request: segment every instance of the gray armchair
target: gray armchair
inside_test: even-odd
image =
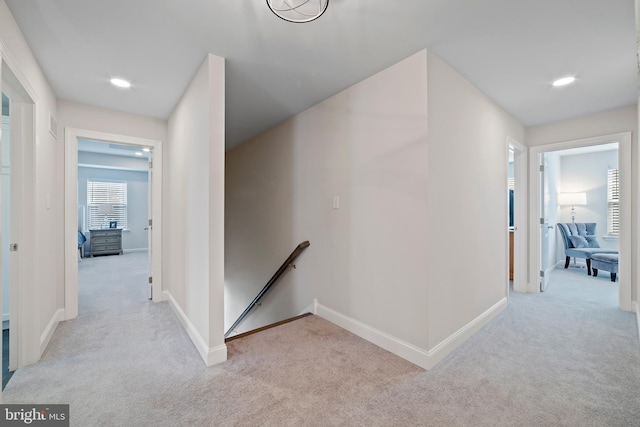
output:
[[[584,258],[586,261],[588,275],[592,275],[591,268],[591,256],[596,253],[617,254],[617,250],[602,249],[599,244],[596,235],[596,223],[558,223],[556,227],[560,230],[564,245],[566,259],[564,269],[568,268],[571,257]]]

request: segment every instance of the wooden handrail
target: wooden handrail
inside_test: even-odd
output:
[[[227,338],[232,332],[244,319],[260,300],[278,280],[287,269],[288,267],[292,266],[297,257],[301,254],[303,250],[310,246],[310,241],[304,241],[298,245],[267,283],[234,323],[225,334],[224,337]]]

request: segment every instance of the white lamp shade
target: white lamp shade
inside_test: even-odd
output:
[[[582,192],[578,193],[558,193],[558,204],[562,206],[578,206],[587,204],[586,193]]]
[[[114,212],[113,205],[111,204],[102,204],[98,205],[98,213],[102,215],[112,215]]]

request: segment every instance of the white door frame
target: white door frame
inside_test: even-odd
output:
[[[149,231],[154,233],[152,241],[152,273],[153,281],[152,285],[154,302],[162,301],[162,238],[161,234],[162,226],[161,210],[162,192],[162,141],[134,137],[66,127],[65,132],[65,319],[69,320],[78,317],[78,258],[77,251],[78,203],[77,185],[78,175],[78,139],[86,139],[112,143],[151,147],[153,151],[152,200],[153,228]]]
[[[507,137],[507,147],[513,148],[514,154],[514,266],[513,285],[514,291],[521,292],[527,292],[528,287],[527,280],[527,260],[528,236],[526,231],[527,217],[527,148],[522,144],[510,137]]]
[[[18,179],[19,194],[12,198],[12,204],[16,201],[20,215],[18,223],[19,250],[12,264],[13,272],[17,274],[19,283],[12,283],[11,312],[11,332],[13,336],[10,357],[11,367],[16,369],[38,361],[41,354],[41,339],[38,322],[38,306],[33,304],[32,295],[37,294],[32,263],[30,257],[20,256],[21,253],[34,254],[38,224],[35,224],[35,157],[36,135],[36,106],[38,102],[38,96],[13,56],[0,40],[0,89],[12,98],[11,127],[11,137],[19,142],[19,160],[13,164],[12,179]],[[6,66],[7,73],[1,71]]]
[[[530,209],[529,234],[530,238],[529,279],[529,293],[539,293],[538,277],[540,262],[540,243],[539,238],[533,238],[537,235],[539,228],[539,216],[540,186],[537,178],[539,157],[542,153],[567,149],[598,145],[616,142],[620,145],[618,153],[620,174],[620,226],[621,232],[619,238],[619,294],[618,303],[620,308],[626,311],[632,311],[631,244],[632,237],[631,218],[631,189],[632,179],[631,150],[632,136],[631,132],[619,133],[543,145],[530,148],[529,157],[529,174],[530,192],[529,197]]]

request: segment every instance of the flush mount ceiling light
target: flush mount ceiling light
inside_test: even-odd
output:
[[[575,77],[571,76],[567,76],[556,80],[551,84],[555,87],[559,87],[567,85],[572,83],[576,80]]]
[[[290,22],[303,23],[312,21],[320,17],[327,9],[329,0],[266,0],[268,6],[274,14],[283,19]]]
[[[122,88],[129,88],[131,87],[131,83],[123,79],[119,78],[111,78],[110,83],[115,86]]]

